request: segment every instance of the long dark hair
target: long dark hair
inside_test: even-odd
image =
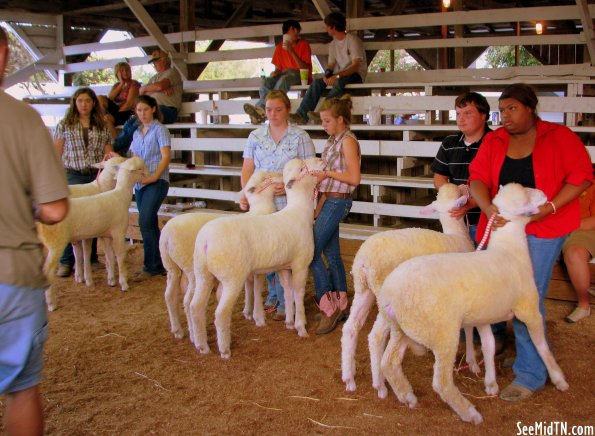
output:
[[[65,126],[72,127],[78,124],[80,121],[78,110],[76,107],[76,100],[80,95],[85,94],[91,98],[94,104],[93,108],[90,115],[90,126],[93,127],[104,128],[105,124],[102,115],[98,99],[94,91],[87,87],[83,87],[76,90],[70,100],[70,106],[63,121]]]

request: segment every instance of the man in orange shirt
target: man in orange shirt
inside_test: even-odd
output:
[[[287,20],[282,24],[283,40],[277,44],[273,55],[272,62],[276,67],[270,77],[263,79],[259,92],[259,100],[256,105],[244,104],[244,111],[249,115],[253,124],[260,124],[266,120],[265,109],[265,98],[269,91],[275,89],[287,92],[291,86],[300,84],[300,69],[308,69],[308,82],[312,81],[311,47],[307,41],[299,38],[301,27],[299,23],[295,20]]]

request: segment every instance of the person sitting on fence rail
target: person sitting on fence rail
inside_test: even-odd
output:
[[[291,86],[300,84],[300,69],[308,69],[308,82],[310,83],[312,79],[311,48],[309,44],[306,40],[299,38],[301,27],[298,21],[292,19],[284,22],[282,26],[283,40],[277,44],[272,59],[275,69],[269,78],[263,78],[259,93],[260,98],[255,105],[247,104],[244,105],[244,110],[250,117],[252,124],[261,124],[266,120],[265,105],[265,98],[269,91],[277,89],[287,92]]]
[[[175,122],[181,106],[183,89],[183,85],[181,77],[178,71],[171,66],[171,61],[167,52],[160,50],[154,50],[151,55],[151,60],[148,62],[153,64],[157,72],[149,81],[147,85],[141,86],[139,93],[142,95],[148,95],[154,98],[159,106],[159,110],[162,115],[164,124],[170,124]]]
[[[126,62],[118,62],[114,67],[114,73],[118,81],[114,84],[107,97],[103,96],[98,96],[99,100],[109,122],[116,126],[122,125],[133,115],[135,102],[139,94],[139,90],[141,85],[138,81],[132,79],[132,74],[130,65]]]
[[[344,16],[336,11],[326,16],[324,20],[327,32],[333,39],[329,45],[329,53],[328,66],[325,72],[325,77],[314,80],[308,89],[296,113],[291,115],[291,121],[298,124],[306,124],[311,117],[315,122],[320,123],[320,117],[314,111],[323,92],[328,85],[332,87],[328,93],[327,98],[339,97],[343,95],[346,85],[354,83],[363,83],[367,74],[367,62],[362,40],[357,35],[346,32],[346,20]]]

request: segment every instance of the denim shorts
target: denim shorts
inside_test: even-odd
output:
[[[43,365],[43,350],[48,334],[48,320],[45,299],[45,289],[0,284],[0,394],[22,391],[37,385],[41,382]]]

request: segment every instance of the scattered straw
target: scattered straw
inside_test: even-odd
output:
[[[145,375],[138,372],[135,372],[135,374],[148,380],[153,382],[155,386],[166,391],[170,392],[170,390],[165,388],[161,385],[161,383],[156,380],[150,378]]]
[[[497,395],[490,395],[480,396],[476,396],[466,393],[462,392],[463,395],[476,399],[492,399],[497,397]]]
[[[282,409],[263,406],[256,402],[252,401],[248,401],[240,400],[241,403],[245,403],[254,405],[260,408],[268,410],[282,411]]]
[[[309,421],[315,424],[325,428],[334,429],[355,429],[355,427],[341,426],[335,426],[324,424],[320,422],[314,420],[310,418],[307,418]]]
[[[311,397],[299,396],[292,396],[294,395],[290,396],[287,398],[292,398],[303,399],[313,401],[320,401],[320,399]]]
[[[358,399],[356,398],[343,397],[340,397],[336,398],[336,400],[349,401],[358,401]]]
[[[370,417],[372,417],[382,419],[383,417],[384,416],[375,415],[367,413],[363,413],[363,416]]]
[[[126,339],[126,337],[115,333],[110,333],[103,335],[95,337],[97,338],[102,338],[110,336],[120,337],[121,338]]]

